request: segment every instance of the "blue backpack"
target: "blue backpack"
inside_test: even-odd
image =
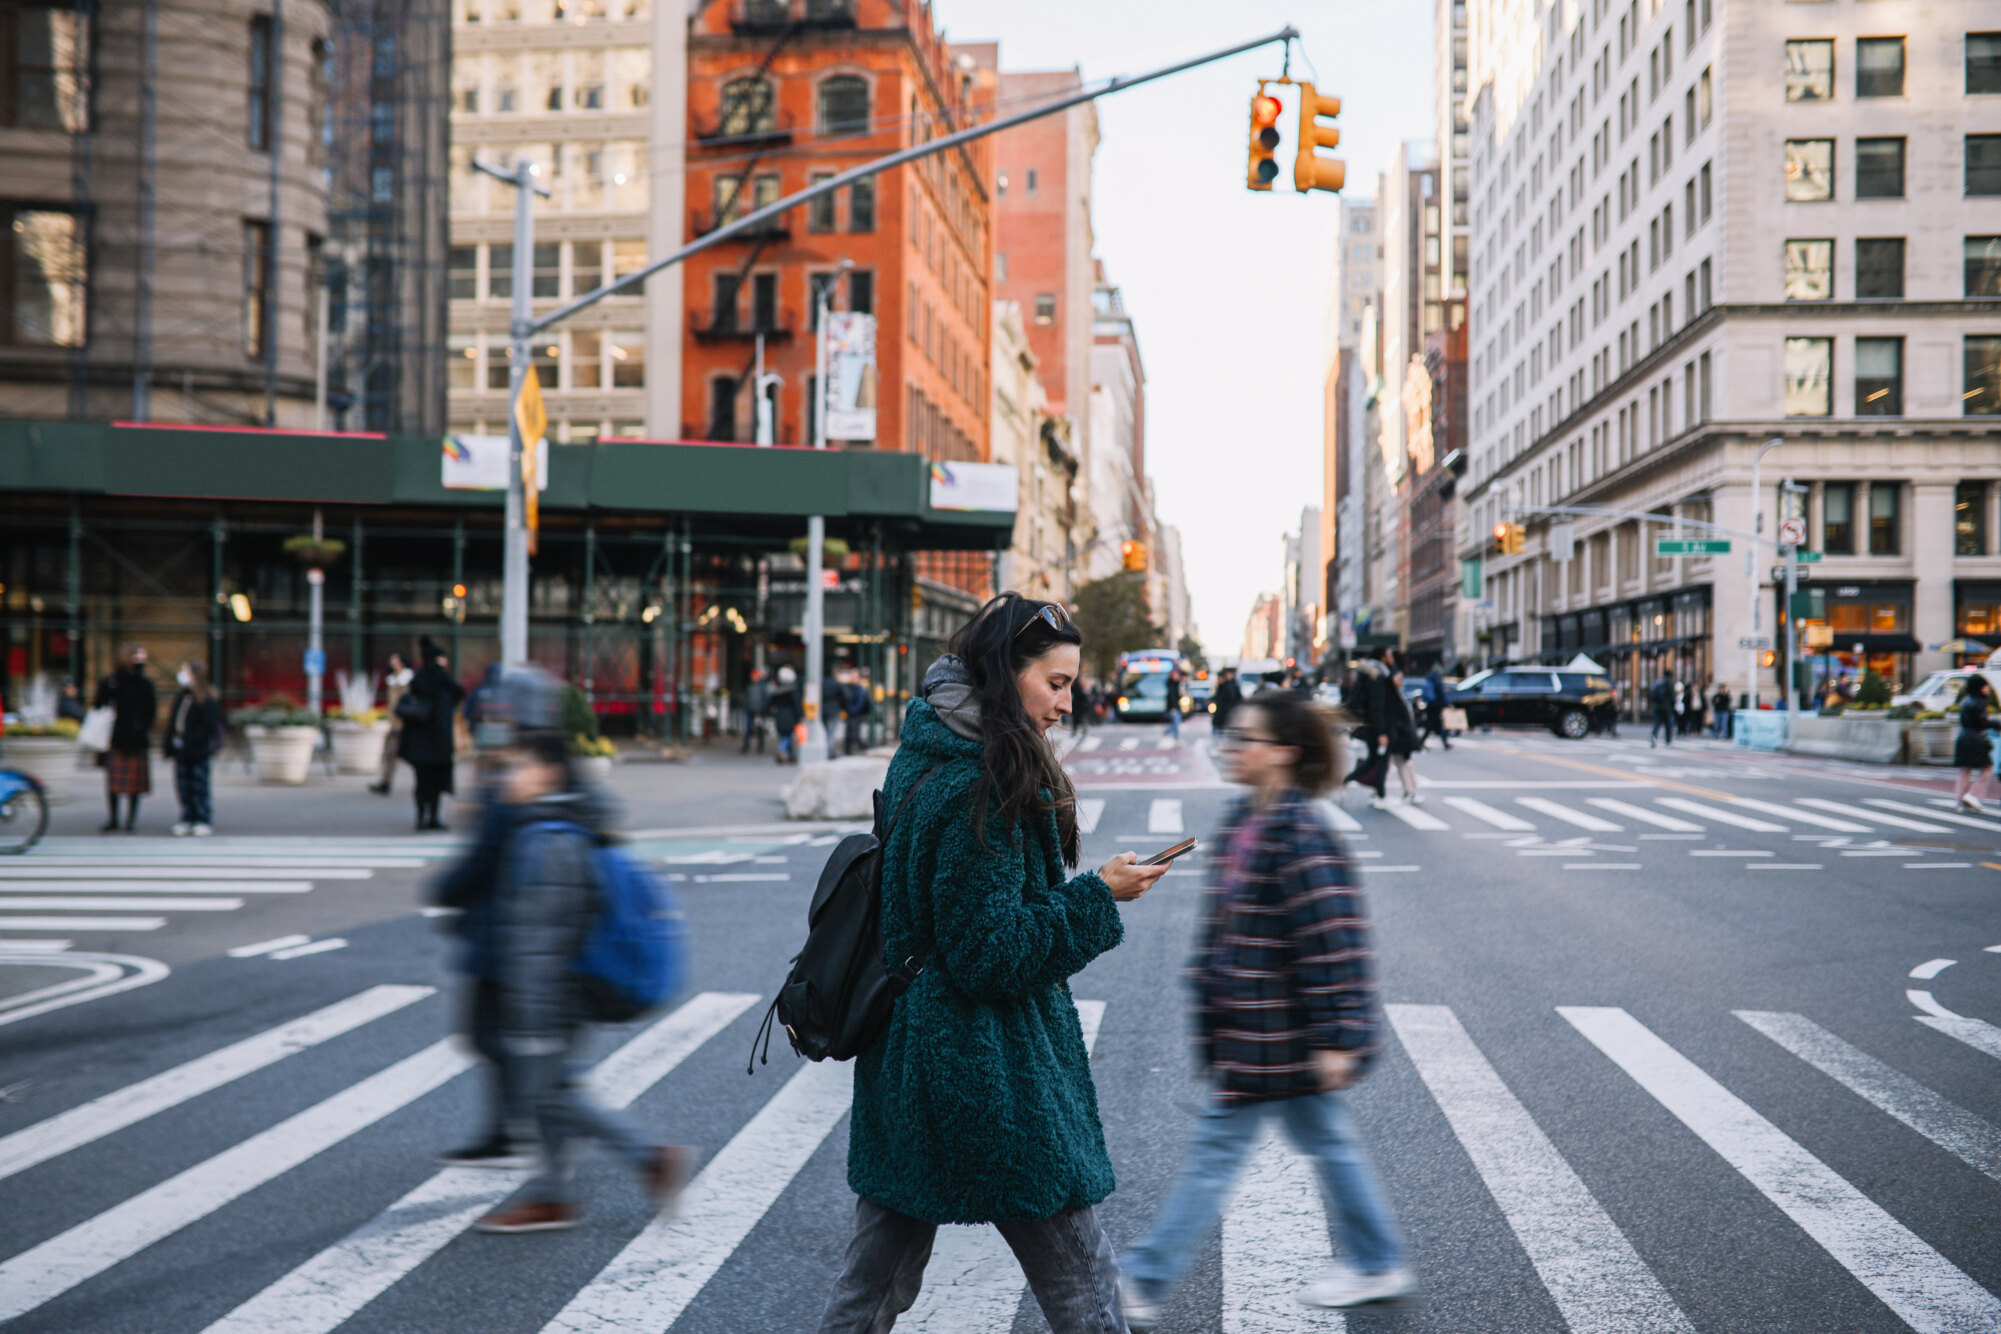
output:
[[[619,847],[598,845],[592,849],[592,866],[600,897],[599,911],[571,968],[579,976],[593,1020],[622,1023],[665,1003],[682,988],[685,973],[686,935],[684,912],[669,885],[641,860]]]

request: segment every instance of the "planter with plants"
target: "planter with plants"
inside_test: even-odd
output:
[[[0,738],[0,761],[32,774],[42,783],[45,801],[52,806],[68,801],[73,776],[78,766],[78,723],[70,718],[52,721],[8,725],[4,738]]]
[[[608,778],[617,754],[616,747],[608,738],[577,735],[572,736],[570,747],[573,768],[578,777],[593,782],[603,782]]]
[[[375,775],[379,773],[385,744],[391,726],[383,710],[369,709],[355,714],[341,708],[330,715],[328,726],[336,768],[339,773]]]
[[[1916,737],[1913,746],[1913,759],[1919,763],[1934,765],[1948,765],[1952,763],[1957,725],[1956,720],[1941,711],[1922,710],[1915,713]]]
[[[274,697],[261,705],[235,710],[229,716],[230,725],[240,729],[249,740],[256,777],[260,783],[284,785],[304,784],[321,735],[319,717],[287,697]]]

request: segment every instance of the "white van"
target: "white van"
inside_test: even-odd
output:
[[[1977,672],[1988,679],[1990,686],[2001,688],[2001,668],[1990,658],[1988,665],[1978,669],[1966,668],[1934,671],[1910,691],[1892,696],[1892,705],[1912,705],[1919,709],[1950,713],[1956,708],[1966,680]]]

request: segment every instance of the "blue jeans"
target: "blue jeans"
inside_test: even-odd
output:
[[[1257,1145],[1262,1122],[1267,1115],[1278,1116],[1293,1144],[1315,1164],[1334,1251],[1360,1273],[1378,1273],[1404,1264],[1404,1246],[1392,1212],[1352,1126],[1343,1096],[1336,1091],[1276,1100],[1234,1103],[1212,1100],[1198,1122],[1178,1178],[1149,1235],[1121,1258],[1121,1269],[1151,1297],[1161,1297],[1182,1274],[1217,1217],[1248,1153]]]
[[[177,756],[175,766],[175,781],[183,822],[190,824],[212,824],[211,775],[211,757],[203,756],[197,760]]]
[[[1177,708],[1170,707],[1168,714],[1167,729],[1168,734],[1178,740],[1181,734],[1181,716]]]
[[[592,1026],[579,1024],[569,1026],[560,1039],[562,1048],[526,1056],[510,1055],[519,1084],[516,1094],[539,1125],[544,1157],[542,1172],[528,1186],[525,1197],[536,1202],[575,1203],[575,1162],[584,1140],[598,1139],[637,1170],[645,1169],[654,1147],[629,1119],[597,1102],[585,1084],[591,1067],[584,1058]]]

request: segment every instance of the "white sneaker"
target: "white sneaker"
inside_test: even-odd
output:
[[[1405,800],[1410,804],[1422,804],[1424,800],[1421,794],[1413,793],[1406,795]]]
[[[193,831],[193,825],[186,822],[177,822],[171,828],[171,836],[180,837],[188,836]]]
[[[1121,1313],[1129,1330],[1136,1334],[1145,1334],[1153,1328],[1160,1318],[1160,1304],[1145,1297],[1138,1283],[1128,1277],[1121,1275],[1118,1285]]]
[[[1362,1274],[1337,1261],[1320,1276],[1297,1294],[1299,1303],[1311,1307],[1343,1308],[1396,1299],[1412,1294],[1417,1290],[1415,1275],[1406,1267],[1397,1267],[1374,1274]]]
[[[1389,809],[1390,804],[1386,798],[1379,797],[1370,799],[1370,809],[1381,810]]]
[[[192,828],[192,834],[196,837],[208,837],[212,835],[214,831],[211,825],[204,823],[197,823]]]

